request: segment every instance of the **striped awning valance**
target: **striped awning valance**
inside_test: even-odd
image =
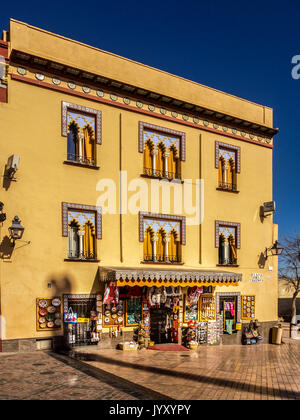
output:
[[[101,275],[100,277],[102,281],[117,281],[118,286],[158,286],[156,287],[173,285],[176,286],[189,287],[205,285],[219,286],[226,285],[230,286],[237,285],[242,279],[242,274],[222,271],[181,270],[152,270],[121,268],[111,268],[109,269],[100,269]]]

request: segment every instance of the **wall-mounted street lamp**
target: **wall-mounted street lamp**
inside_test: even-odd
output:
[[[9,228],[10,237],[12,240],[14,244],[16,239],[17,240],[18,240],[22,238],[24,232],[24,228],[21,224],[21,222],[18,216],[15,216],[12,222],[12,224]]]
[[[268,248],[265,249],[265,259],[266,259],[270,256],[277,256],[281,255],[283,251],[283,247],[280,246],[277,240],[276,240],[273,245],[272,247]],[[268,251],[272,252],[268,255]]]

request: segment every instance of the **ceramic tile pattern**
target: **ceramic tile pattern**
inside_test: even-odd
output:
[[[300,342],[285,339],[283,344],[279,346],[267,344],[248,346],[203,346],[196,352],[161,352],[144,350],[136,352],[124,352],[117,350],[98,350],[94,347],[78,348],[72,358],[66,356],[43,352],[11,354],[0,354],[0,399],[70,399],[129,400],[147,399],[214,400],[273,400],[277,399],[300,400],[300,363],[299,358]]]

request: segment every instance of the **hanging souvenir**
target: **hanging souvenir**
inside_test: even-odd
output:
[[[67,323],[76,324],[77,322],[77,313],[74,313],[72,309],[73,308],[69,308],[68,312],[66,313],[64,313],[64,322]]]
[[[106,304],[113,303],[114,306],[118,304],[119,300],[119,292],[118,287],[117,287],[115,282],[111,282],[108,284],[106,284],[106,288],[104,293],[103,304]]]

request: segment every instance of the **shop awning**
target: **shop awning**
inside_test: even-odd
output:
[[[100,279],[105,282],[110,281],[116,281],[119,287],[126,286],[146,286],[150,287],[155,286],[159,287],[164,286],[179,286],[183,287],[204,286],[237,286],[242,279],[242,274],[224,271],[210,270],[160,270],[125,268],[118,268],[110,267],[104,268],[100,267]]]

